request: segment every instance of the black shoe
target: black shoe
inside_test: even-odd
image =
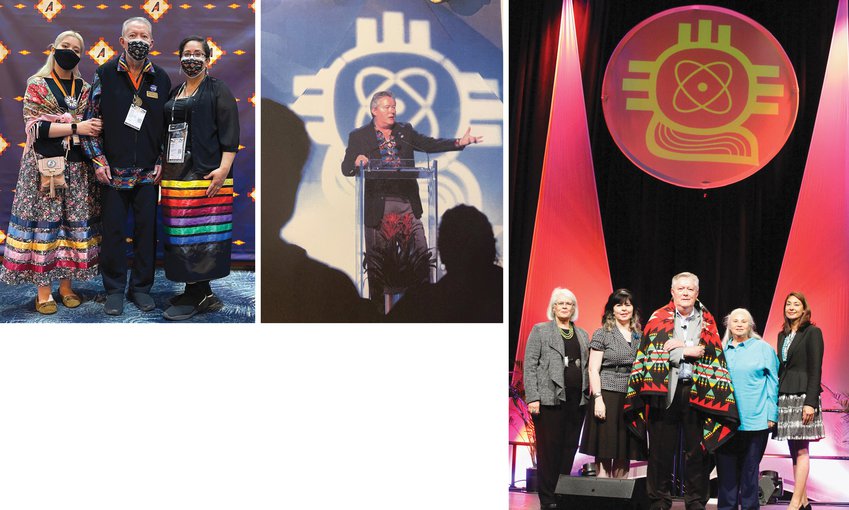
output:
[[[149,294],[141,292],[128,292],[128,298],[143,312],[147,312],[153,310],[155,307],[155,303],[153,299]]]
[[[205,297],[207,303],[205,306],[204,312],[214,312],[223,309],[224,305],[218,296],[213,293]]]
[[[178,304],[187,297],[185,293],[181,293],[170,297],[169,299],[168,297],[167,303],[169,306],[173,305]]]
[[[189,304],[173,304],[163,313],[163,317],[169,320],[179,321],[180,320],[186,320],[200,313],[219,310],[223,308],[223,304],[219,298],[214,294],[206,295],[197,305]],[[172,302],[176,303],[185,302],[183,296],[179,296],[180,299],[173,299]]]
[[[104,310],[106,314],[115,316],[120,315],[123,313],[124,300],[123,295],[118,293],[107,295],[106,300],[104,306]]]

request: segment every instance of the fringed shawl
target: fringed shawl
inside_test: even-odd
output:
[[[51,91],[44,77],[31,77],[28,81],[23,103],[23,114],[25,122],[27,139],[24,151],[24,158],[31,148],[37,135],[37,124],[41,121],[68,123],[81,121],[82,115],[88,107],[90,86],[82,79],[82,88],[79,100],[79,104],[76,110],[77,114],[73,116],[59,106],[57,99]]]
[[[689,395],[690,405],[696,407],[703,415],[703,446],[712,452],[731,437],[737,427],[739,419],[731,382],[714,317],[697,301],[696,305],[702,312],[702,327],[699,344],[705,346],[705,355],[693,363],[693,384]],[[651,401],[665,403],[670,371],[669,352],[663,349],[664,343],[674,336],[674,305],[671,301],[667,306],[658,310],[649,318],[644,331],[643,340],[632,367],[624,409],[629,428],[641,438],[645,437],[647,415]]]

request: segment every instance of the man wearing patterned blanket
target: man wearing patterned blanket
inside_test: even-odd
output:
[[[669,509],[672,504],[672,477],[674,456],[677,451],[679,437],[683,437],[685,502],[687,510],[703,510],[709,498],[710,453],[730,438],[738,424],[738,415],[732,387],[714,317],[698,300],[699,282],[697,275],[685,272],[672,277],[672,302],[653,313],[645,327],[642,344],[637,353],[631,373],[625,407],[629,427],[643,439],[647,429],[649,440],[649,457],[647,473],[647,491],[652,509]]]

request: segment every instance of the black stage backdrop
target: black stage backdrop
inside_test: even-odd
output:
[[[771,162],[753,176],[728,186],[706,190],[675,187],[650,176],[631,163],[615,144],[605,123],[599,95],[607,62],[620,40],[638,23],[659,12],[695,2],[670,1],[628,2],[609,0],[574,0],[574,5],[590,139],[605,240],[613,288],[626,287],[634,291],[643,318],[670,300],[670,278],[680,271],[692,271],[700,277],[700,299],[719,320],[737,306],[750,309],[760,332],[764,330],[791,226],[815,120],[835,19],[837,0],[806,2],[790,1],[726,1],[710,2],[750,17],[768,29],[783,47],[796,72],[800,90],[798,119],[786,144]],[[523,3],[522,9],[511,8],[509,70],[511,148],[509,164],[510,258],[509,288],[510,370],[515,358],[550,110],[562,5],[562,0]],[[581,326],[591,331],[599,325],[602,310],[581,309]],[[561,254],[566,265],[569,252]]]

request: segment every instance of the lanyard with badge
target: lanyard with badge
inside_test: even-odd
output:
[[[73,145],[80,145],[80,139],[76,132],[76,125],[75,123],[77,119],[76,110],[79,104],[79,97],[76,91],[76,80],[74,76],[71,77],[71,90],[70,95],[65,89],[55,71],[51,71],[53,81],[62,93],[64,101],[68,109],[68,113],[74,118],[72,126],[73,130],[72,135],[72,141]],[[63,140],[63,144],[67,143]]]
[[[174,104],[171,109],[171,121],[168,127],[168,134],[166,154],[166,163],[184,163],[186,155],[186,147],[188,131],[188,123],[184,121],[179,123],[175,122],[174,114],[177,106],[177,101],[186,100],[186,121],[188,117],[188,101],[197,92],[197,88],[190,97],[182,98],[178,97],[183,94],[186,88],[186,83],[184,83],[174,99]]]
[[[138,77],[133,77],[132,72],[128,70],[127,73],[131,81],[134,91],[132,104],[131,104],[126,118],[124,124],[138,131],[140,130],[146,114],[146,110],[142,108],[142,100],[139,94],[144,75],[143,71],[139,72]]]

